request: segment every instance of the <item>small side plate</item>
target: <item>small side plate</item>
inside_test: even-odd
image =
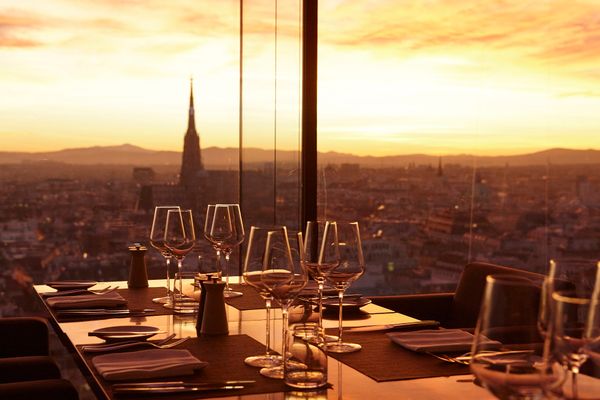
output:
[[[133,341],[138,340],[140,341],[145,340],[155,335],[160,332],[159,328],[150,326],[111,326],[113,327],[108,327],[97,329],[88,333],[89,336],[95,336],[107,341]]]
[[[65,290],[82,289],[87,289],[97,284],[97,281],[70,280],[66,280],[64,281],[57,281],[45,282],[46,285],[59,291]]]
[[[352,297],[348,298],[344,298],[343,301],[342,306],[344,310],[351,311],[357,310],[371,303],[371,299],[363,297]],[[339,309],[339,300],[335,298],[329,298],[323,300],[323,307],[328,310]]]

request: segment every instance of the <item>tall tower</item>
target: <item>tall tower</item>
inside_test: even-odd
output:
[[[198,190],[200,185],[203,168],[201,157],[200,143],[200,139],[195,126],[194,98],[193,95],[193,79],[190,79],[190,99],[187,131],[184,138],[184,144],[179,182],[180,186],[185,187],[183,188],[194,192]]]

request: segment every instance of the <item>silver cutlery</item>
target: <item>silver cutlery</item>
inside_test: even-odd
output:
[[[117,342],[119,343],[112,342],[93,344],[82,346],[82,348],[91,349],[101,349],[114,347],[115,345],[132,344],[140,342],[139,340],[135,340],[126,340]],[[163,339],[152,343],[159,345],[164,345],[177,335],[173,333]]]
[[[56,316],[94,316],[117,315],[143,315],[155,312],[154,309],[128,310],[130,309],[95,309],[62,309],[56,310]]]
[[[127,349],[135,347],[151,347],[161,349],[168,349],[176,346],[188,340],[191,337],[186,337],[177,340],[173,342],[166,344],[157,344],[153,342],[143,341],[130,342],[126,342],[116,343],[112,345],[90,345],[82,346],[81,350],[85,352],[107,352],[119,350]]]
[[[115,395],[121,394],[164,393],[162,394],[173,393],[198,392],[226,390],[239,390],[245,387],[242,385],[198,385],[194,386],[188,385],[158,386],[136,386],[114,387],[117,385],[114,385],[112,390]]]
[[[422,320],[424,321],[409,322],[403,323],[389,324],[368,326],[354,327],[344,329],[344,331],[349,332],[369,332],[384,331],[417,329],[430,328],[436,328],[440,325],[438,321],[430,320]]]
[[[95,294],[100,295],[110,293],[117,290],[118,287],[107,286],[107,287],[100,289],[96,290],[82,289],[76,289],[60,291],[53,292],[41,293],[41,296],[45,298],[61,296],[69,296],[83,294]]]
[[[455,363],[469,365],[472,358],[471,352],[462,355],[454,357],[444,354],[438,354],[430,352],[426,352],[426,354],[430,355],[440,360],[452,363]],[[505,351],[492,351],[479,353],[483,356],[489,357],[502,356],[518,355],[533,354],[535,350],[509,350]]]
[[[88,336],[93,336],[106,337],[107,335],[114,336],[146,336],[166,333],[166,331],[128,331],[122,330],[124,331],[120,331],[110,330],[112,331],[99,332],[91,331],[93,332],[88,332]]]
[[[227,380],[223,381],[218,381],[196,382],[172,381],[142,382],[120,383],[113,385],[113,388],[136,387],[143,387],[186,386],[221,386],[232,385],[251,384],[257,382],[254,380]]]

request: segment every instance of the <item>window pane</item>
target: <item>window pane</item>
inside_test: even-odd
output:
[[[319,14],[319,215],[327,218],[360,220],[370,272],[353,287],[366,293],[405,293],[453,290],[466,262],[485,261],[536,271],[546,271],[549,257],[597,258],[596,219],[599,152],[600,140],[598,134],[599,82],[593,72],[598,62],[597,53],[589,50],[595,34],[590,28],[600,9],[596,2],[522,1],[487,2],[473,1],[364,1],[320,3]]]

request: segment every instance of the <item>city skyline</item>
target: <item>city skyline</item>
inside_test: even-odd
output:
[[[319,97],[319,150],[377,156],[417,153],[443,155],[461,153],[488,155],[525,153],[553,147],[600,148],[600,121],[595,115],[600,107],[600,83],[595,72],[600,52],[598,13],[600,5],[591,0],[506,1],[498,2],[431,0],[377,1],[345,0],[320,4]],[[47,2],[0,0],[0,79],[5,95],[1,98],[3,151],[43,151],[131,142],[152,149],[176,150],[182,148],[189,75],[195,76],[198,129],[205,147],[232,147],[238,144],[239,1],[195,2],[180,0],[165,5],[158,1],[136,2],[52,0]],[[245,3],[246,79],[247,107],[257,116],[244,121],[246,147],[264,147],[273,141],[274,32],[273,5],[268,1]],[[278,65],[278,149],[297,149],[297,88],[298,2],[290,2],[279,6],[277,39]]]

